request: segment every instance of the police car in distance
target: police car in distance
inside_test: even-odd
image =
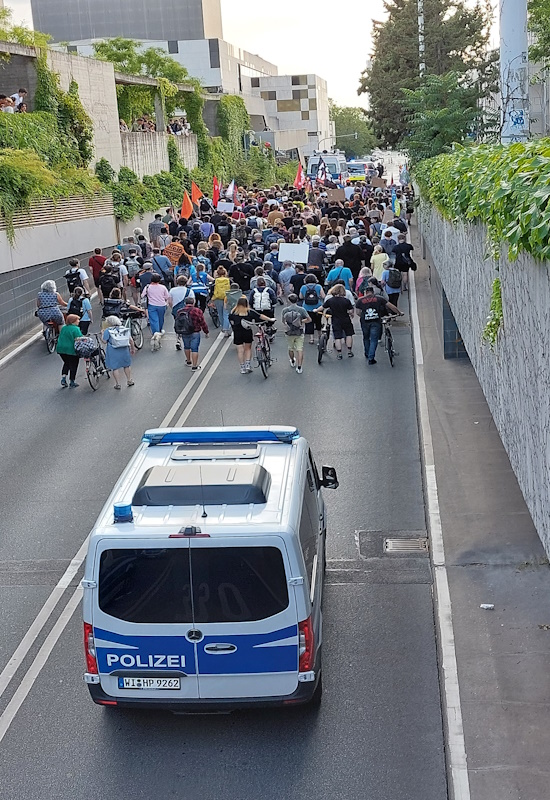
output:
[[[108,706],[165,708],[177,712],[226,711],[245,707],[296,704],[321,699],[322,605],[326,526],[322,488],[338,488],[335,468],[325,466],[319,474],[307,442],[293,426],[158,429],[145,432],[140,446],[116,485],[91,534],[84,575],[84,641],[87,670],[84,676],[94,702]]]

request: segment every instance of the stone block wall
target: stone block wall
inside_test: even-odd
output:
[[[550,555],[550,274],[547,263],[538,262],[524,253],[514,262],[509,261],[503,248],[497,274],[495,262],[486,258],[486,231],[483,225],[454,225],[446,221],[433,209],[423,205],[419,214],[419,223],[426,259],[437,271],[446,297],[461,334],[465,349],[472,363],[542,543]],[[500,276],[504,319],[494,353],[481,339],[488,315],[493,279]]]

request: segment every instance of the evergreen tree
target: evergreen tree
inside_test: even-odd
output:
[[[336,146],[344,151],[348,159],[360,158],[366,155],[370,155],[377,142],[372,130],[372,126],[364,109],[356,107],[339,106],[329,99],[330,111],[330,117],[335,123]],[[357,132],[357,140],[352,136]]]
[[[369,97],[369,111],[375,134],[384,144],[394,148],[408,134],[407,113],[402,104],[401,89],[415,90],[420,86],[418,42],[418,0],[385,0],[386,20],[374,23],[373,52],[370,63],[361,75],[358,94],[366,93]],[[449,72],[479,76],[485,88],[494,78],[495,55],[488,53],[489,28],[491,17],[490,7],[481,5],[469,9],[463,0],[424,0],[425,60],[427,74],[442,75]]]

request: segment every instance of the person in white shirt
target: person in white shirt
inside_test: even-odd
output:
[[[15,108],[18,108],[21,103],[26,103],[26,99],[28,94],[27,88],[20,88],[17,92],[11,95],[11,100],[13,100]]]

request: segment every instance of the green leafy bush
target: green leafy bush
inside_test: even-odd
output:
[[[8,148],[18,150],[26,149],[35,151],[50,167],[63,163],[70,163],[72,149],[59,133],[57,120],[54,114],[45,112],[37,112],[30,114],[0,114],[0,149]]]
[[[95,164],[95,172],[96,176],[102,185],[107,186],[115,179],[116,173],[107,160],[103,157]]]
[[[423,199],[434,205],[443,216],[451,221],[480,222],[486,224],[492,255],[498,259],[501,244],[507,245],[509,258],[514,261],[522,250],[541,261],[550,259],[550,139],[537,139],[524,144],[502,145],[486,145],[458,148],[453,152],[420,162],[414,169],[414,176],[420,188]]]
[[[498,334],[502,326],[503,318],[503,312],[501,292],[501,283],[500,278],[495,278],[493,282],[491,298],[489,315],[482,335],[482,339],[489,344],[492,351],[495,350]]]
[[[6,220],[8,236],[12,243],[14,239],[13,217],[15,213],[29,208],[34,201],[46,198],[55,199],[77,195],[92,195],[100,191],[101,187],[97,179],[86,170],[75,168],[65,168],[54,171],[47,166],[37,153],[28,150],[0,149],[0,211]]]

